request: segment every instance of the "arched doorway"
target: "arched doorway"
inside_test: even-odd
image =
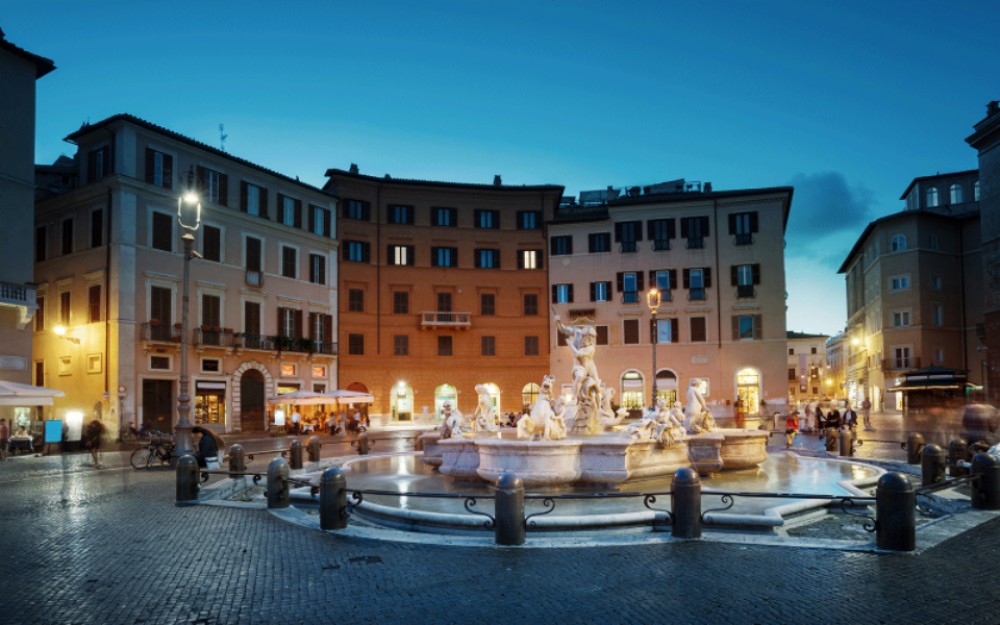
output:
[[[736,375],[737,397],[741,402],[747,415],[759,414],[760,410],[761,390],[761,375],[758,369],[750,367],[746,367],[737,371]]]
[[[537,401],[540,391],[540,387],[537,383],[531,382],[522,387],[522,413],[529,413],[531,409]]]
[[[398,421],[412,421],[413,415],[413,389],[403,381],[399,381],[391,390],[391,401],[392,419]]]
[[[656,377],[656,401],[654,405],[660,400],[664,400],[668,407],[673,405],[678,398],[677,389],[677,376],[673,371],[666,369],[657,370]]]
[[[240,378],[240,426],[243,431],[263,431],[267,429],[267,422],[265,410],[265,377],[259,370],[251,368],[246,370]]]
[[[442,384],[435,389],[434,405],[435,415],[435,419],[441,421],[442,408],[445,403],[449,403],[453,410],[459,410],[457,403],[457,391],[455,387],[449,384]]]

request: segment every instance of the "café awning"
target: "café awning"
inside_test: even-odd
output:
[[[316,392],[300,390],[275,396],[268,399],[268,403],[272,405],[301,405],[348,404],[373,403],[373,394],[355,391],[343,390],[338,390],[323,392]]]
[[[18,407],[37,406],[52,406],[54,398],[62,397],[66,394],[62,391],[36,386],[4,381],[0,381],[0,406],[14,406]]]

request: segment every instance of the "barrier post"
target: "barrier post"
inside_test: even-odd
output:
[[[524,488],[522,480],[512,473],[503,473],[497,480],[495,495],[495,541],[496,545],[513,546],[523,545],[525,541]]]
[[[924,448],[921,462],[922,478],[922,486],[928,486],[945,481],[946,459],[946,451],[936,444],[927,444]]]
[[[298,470],[303,468],[302,444],[300,440],[295,439],[290,442],[289,457],[289,465],[292,470]]]
[[[321,444],[318,436],[312,435],[308,442],[308,454],[310,462],[319,462],[320,458],[320,454]]]
[[[677,470],[673,476],[671,491],[672,536],[679,538],[701,538],[701,488],[700,479],[697,472],[693,469],[685,467]]]
[[[1000,510],[1000,461],[987,453],[978,453],[972,460],[971,472],[974,478],[971,484],[971,504],[974,509],[989,510]]]
[[[338,467],[329,467],[323,473],[320,480],[320,526],[322,530],[342,529],[346,528],[348,518],[346,493],[347,495],[346,479],[342,470]]]
[[[876,536],[878,548],[899,551],[911,551],[915,550],[916,504],[915,488],[904,474],[892,471],[879,478],[876,489]]]
[[[268,466],[267,489],[267,506],[269,509],[274,508],[287,508],[290,504],[290,493],[289,484],[287,480],[289,476],[289,466],[287,462],[284,458],[278,457],[272,460]]]
[[[920,457],[924,447],[924,437],[919,432],[913,432],[908,435],[907,440],[907,462],[910,464],[920,464]]]
[[[180,506],[193,505],[197,503],[198,499],[198,494],[200,490],[198,463],[193,455],[188,454],[179,458],[176,463],[176,505]]]

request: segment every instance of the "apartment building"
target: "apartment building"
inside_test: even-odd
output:
[[[904,372],[933,366],[967,374],[972,386],[981,385],[984,354],[979,349],[983,332],[982,264],[978,169],[915,178],[901,196],[906,210],[869,222],[838,271],[846,278],[848,323],[845,333],[847,399],[858,404],[868,396],[875,410],[904,410],[907,393],[919,390],[901,387]],[[966,392],[963,376],[955,376],[952,390],[964,396]]]
[[[790,404],[837,396],[841,389],[833,387],[835,378],[827,360],[827,349],[828,335],[788,331],[787,336],[788,395]]]
[[[185,226],[196,226],[188,268],[189,318],[187,334],[192,420],[225,432],[262,430],[269,426],[267,398],[294,390],[324,391],[334,389],[337,378],[336,316],[337,282],[336,200],[324,191],[126,113],[80,128],[65,139],[77,146],[73,162],[40,169],[39,185],[42,196],[36,207],[34,250],[38,311],[34,321],[34,382],[65,391],[66,397],[57,401],[55,418],[79,423],[80,414],[99,417],[112,432],[131,421],[170,432],[176,421],[180,377],[185,259],[179,197],[188,189],[198,192],[201,219],[189,211],[181,215]]]
[[[685,401],[686,389],[694,379],[720,418],[729,418],[737,396],[753,415],[765,401],[784,406],[787,397],[786,368],[785,272],[782,246],[793,193],[790,187],[717,191],[710,185],[679,180],[647,187],[583,192],[578,201],[563,202],[548,228],[549,246],[550,305],[564,323],[593,325],[597,333],[597,367],[604,383],[615,392],[615,403],[636,412],[654,403],[654,398]],[[561,389],[570,385],[573,357],[552,328],[549,338],[554,347],[550,366]]]
[[[353,164],[349,170],[330,169],[324,190],[339,198],[340,261],[339,288],[343,296],[339,304],[340,388],[373,393],[372,418],[392,422],[433,422],[446,401],[462,412],[472,412],[476,406],[478,384],[486,387],[497,412],[518,412],[535,401],[539,384],[549,368],[549,321],[545,226],[554,214],[564,188],[556,185],[505,186],[497,175],[493,185],[410,180],[364,175]]]
[[[0,213],[4,224],[0,231],[0,247],[3,251],[3,261],[0,265],[0,380],[21,384],[31,384],[32,341],[31,324],[36,308],[36,290],[34,285],[32,244],[34,193],[33,173],[35,144],[36,81],[55,69],[52,61],[22,49],[7,40],[4,32],[0,30],[0,123]],[[6,405],[0,398],[0,416],[20,423],[39,420],[27,406]]]

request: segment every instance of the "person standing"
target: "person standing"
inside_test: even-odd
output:
[[[862,409],[863,418],[864,426],[866,431],[874,431],[874,428],[871,426],[870,413],[872,405],[868,397],[865,397],[861,405]]]
[[[103,468],[99,462],[99,457],[101,445],[101,440],[105,429],[101,421],[95,418],[86,427],[83,434],[83,444],[90,452],[94,468],[97,469]]]
[[[790,449],[799,430],[799,413],[797,410],[793,410],[786,420],[786,449]]]
[[[7,458],[8,442],[9,444],[10,432],[6,417],[0,420],[0,461],[6,461]]]

